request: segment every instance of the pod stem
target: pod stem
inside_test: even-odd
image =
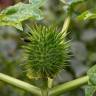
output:
[[[48,78],[41,78],[43,85],[42,83],[41,89],[41,93],[42,95],[40,96],[48,96]]]

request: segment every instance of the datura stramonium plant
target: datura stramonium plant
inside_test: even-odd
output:
[[[49,77],[52,78],[60,71],[65,68],[67,62],[69,58],[69,41],[66,41],[66,33],[62,32],[59,32],[56,27],[52,26],[48,27],[39,25],[38,27],[37,25],[32,28],[30,28],[30,32],[27,33],[28,39],[29,40],[31,41],[25,46],[24,45],[25,52],[25,56],[27,60],[26,64],[25,65],[26,70],[34,77],[44,77],[42,78],[47,77],[45,78]]]

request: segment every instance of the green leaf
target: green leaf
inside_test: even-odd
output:
[[[89,12],[88,10],[84,12],[79,16],[78,17],[79,20],[83,20],[94,19],[96,18],[96,13],[94,13],[90,11]]]
[[[96,87],[96,65],[95,65],[90,69],[89,69],[88,73],[87,73],[89,77],[89,82],[92,84],[90,85],[95,85]]]
[[[45,0],[29,0],[29,3],[33,5],[32,6],[36,5],[38,7],[42,6],[42,5]]]
[[[15,27],[20,30],[23,30],[22,25],[21,23],[8,22],[2,22],[1,21],[0,26],[11,26]]]
[[[73,12],[74,7],[80,3],[84,2],[86,0],[61,0],[61,2],[62,2],[66,5],[64,6],[67,10],[67,11],[69,14]]]
[[[13,26],[21,30],[23,29],[22,26],[22,22],[26,20],[32,18],[30,19],[41,20],[43,15],[41,11],[37,6],[37,3],[35,6],[35,2],[33,7],[32,5],[34,4],[25,4],[20,2],[20,3],[17,4],[13,6],[7,8],[0,13],[0,25],[2,26],[6,25]],[[39,5],[39,0],[38,3]]]
[[[93,66],[93,67],[88,70],[87,74],[89,77],[89,83],[87,87],[85,89],[85,96],[93,96],[96,91],[96,65]]]
[[[96,90],[96,86],[92,86],[90,85],[86,87],[85,90],[85,96],[93,96],[93,94],[94,94]]]
[[[80,3],[84,2],[86,0],[70,0],[72,1],[68,3],[69,5],[69,10],[73,9],[74,7]]]
[[[70,5],[82,2],[83,1],[85,0],[71,0],[67,1],[69,0],[65,1]]]
[[[70,5],[77,3],[79,3],[86,0],[61,0],[61,3],[62,1],[65,5],[66,3]]]

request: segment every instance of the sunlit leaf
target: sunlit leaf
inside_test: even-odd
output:
[[[64,1],[71,5],[77,3],[79,3],[85,0],[66,0]]]
[[[41,20],[43,16],[43,15],[40,9],[39,10],[40,4],[41,6],[41,1],[39,2],[38,0],[38,3],[39,7],[36,6],[38,5],[34,3],[34,7],[33,4],[27,4],[21,3],[21,2],[13,6],[7,8],[2,11],[1,10],[0,17],[0,25],[2,26],[6,25],[13,26],[21,30],[22,28],[23,30],[21,23],[22,25],[22,22],[26,20],[32,18],[30,19]]]
[[[96,65],[93,66],[93,67],[88,70],[87,74],[89,77],[89,84],[85,89],[85,96],[93,96],[93,95],[96,91]]]
[[[94,13],[90,11],[89,12],[88,10],[84,12],[79,16],[78,17],[79,20],[85,20],[92,19],[96,18],[96,13]]]
[[[42,5],[45,0],[29,0],[29,3],[32,4],[33,7],[34,5],[38,7],[42,6]]]
[[[1,21],[0,26],[11,26],[15,27],[20,30],[23,30],[22,25],[21,23],[8,22],[2,22]]]
[[[87,74],[88,74],[90,83],[96,86],[96,65],[95,65],[90,69],[89,70]]]
[[[84,2],[86,0],[61,0],[62,3],[64,3],[64,7],[66,8],[67,12],[72,13],[72,11],[74,8],[76,6],[80,3]]]
[[[85,90],[85,96],[93,96],[94,92],[95,94],[96,88],[95,86],[93,86],[90,85],[86,87]]]

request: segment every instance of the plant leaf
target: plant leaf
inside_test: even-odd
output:
[[[87,73],[89,77],[89,83],[91,83],[91,85],[95,85],[96,87],[96,65],[95,65],[90,69],[89,69],[88,73]]]
[[[20,30],[23,30],[22,25],[21,23],[8,22],[2,22],[1,21],[0,26],[11,26],[15,27]]]
[[[87,74],[89,77],[89,83],[87,87],[85,89],[85,96],[93,96],[96,91],[96,65],[93,66],[93,67],[88,70]]]
[[[88,10],[84,12],[79,16],[78,17],[79,20],[85,20],[92,19],[96,18],[96,13],[94,13],[90,11],[89,12]]]
[[[36,4],[35,6],[35,2],[33,7],[32,4],[25,4],[20,2],[20,3],[17,4],[13,6],[7,8],[0,13],[0,25],[2,26],[6,25],[13,26],[21,30],[22,29],[24,29],[20,27],[22,26],[21,23],[26,20],[32,18],[30,19],[41,20],[43,15],[41,11],[37,6]],[[39,2],[38,3],[39,5]]]
[[[73,10],[75,6],[79,4],[80,3],[84,2],[86,0],[61,0],[61,3],[62,1],[65,5],[65,7],[64,5],[65,9],[69,14],[72,13]]]
[[[29,3],[33,5],[32,6],[36,5],[38,7],[42,6],[42,5],[45,0],[29,0]]]
[[[89,77],[89,81],[92,85],[96,85],[96,65],[95,65],[90,69],[89,69],[88,73],[87,73]]]
[[[66,0],[66,2],[70,5],[82,2],[83,1],[85,0]]]
[[[90,85],[86,87],[85,90],[85,96],[93,96],[93,94],[94,94],[96,90],[96,86],[92,86]]]

